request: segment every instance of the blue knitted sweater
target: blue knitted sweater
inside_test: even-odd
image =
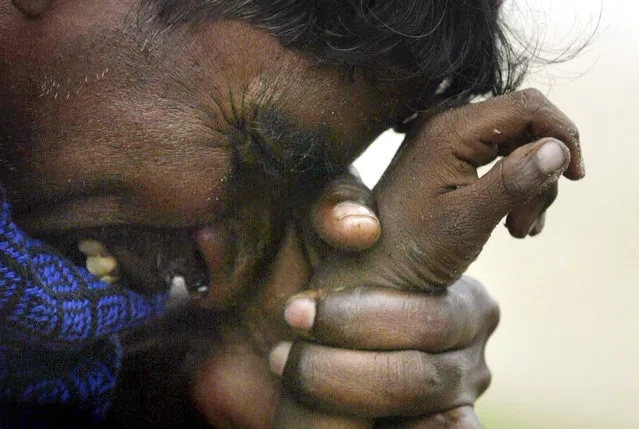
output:
[[[26,237],[12,221],[8,206],[0,189],[0,427],[10,427],[17,424],[24,427],[34,427],[28,421],[38,415],[37,410],[50,409],[63,409],[78,413],[94,421],[99,421],[108,407],[110,395],[115,385],[121,357],[118,332],[141,324],[162,312],[167,298],[165,294],[152,296],[139,295],[127,289],[102,282],[83,268],[79,268],[63,258],[53,249],[40,241]]]

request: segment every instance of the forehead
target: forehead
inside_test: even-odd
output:
[[[130,141],[141,132],[158,137],[170,129],[172,135],[193,131],[194,122],[215,129],[217,120],[249,121],[254,108],[269,105],[277,109],[277,115],[260,115],[261,119],[275,118],[271,131],[280,129],[285,116],[288,131],[297,128],[311,130],[306,136],[316,136],[319,127],[330,131],[323,136],[339,143],[333,154],[350,160],[360,148],[395,121],[395,112],[406,91],[400,85],[372,84],[366,79],[347,79],[342,69],[318,65],[313,57],[284,47],[279,40],[245,22],[215,21],[195,27],[173,28],[153,19],[141,25],[142,13],[136,1],[82,2],[58,1],[55,8],[38,20],[25,19],[5,0],[1,0],[0,41],[4,47],[0,90],[8,94],[9,110],[31,115],[26,121],[38,121],[39,138],[52,148],[63,134],[67,147],[74,138],[92,141]]]

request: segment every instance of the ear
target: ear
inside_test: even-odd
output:
[[[48,10],[51,6],[52,0],[12,0],[13,5],[22,12],[22,13],[31,17],[36,17],[42,14]]]

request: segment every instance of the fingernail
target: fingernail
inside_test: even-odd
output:
[[[270,369],[273,373],[277,375],[282,376],[284,371],[289,354],[292,347],[292,343],[288,342],[282,342],[277,345],[271,352],[269,358]]]
[[[338,221],[343,219],[347,217],[356,217],[371,218],[377,221],[375,214],[367,207],[361,204],[351,201],[345,201],[336,205],[333,209],[333,215]]]
[[[553,173],[560,169],[566,162],[568,151],[567,147],[560,141],[553,139],[549,139],[537,152],[536,156],[538,164],[542,171],[547,174]]]
[[[316,304],[314,300],[305,297],[292,300],[287,306],[284,312],[284,317],[288,325],[295,329],[306,331],[309,331],[313,326],[316,313]]]

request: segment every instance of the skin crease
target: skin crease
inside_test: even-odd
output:
[[[278,395],[278,379],[270,373],[264,356],[277,341],[294,338],[280,316],[287,299],[306,285],[314,269],[307,261],[307,243],[292,225],[273,226],[283,215],[278,205],[286,195],[286,189],[266,192],[261,180],[232,183],[230,139],[238,137],[238,122],[249,121],[263,108],[279,108],[298,126],[323,131],[330,162],[344,166],[383,130],[397,123],[407,114],[415,82],[381,84],[359,76],[354,83],[343,81],[339,68],[315,68],[309,58],[282,48],[276,40],[242,22],[223,22],[153,40],[127,26],[130,1],[90,2],[57,1],[53,9],[36,21],[25,19],[5,1],[0,3],[0,41],[8,41],[0,60],[0,111],[5,140],[0,142],[7,168],[0,173],[0,182],[7,187],[15,216],[29,232],[93,225],[98,212],[102,223],[182,227],[209,224],[219,235],[219,247],[206,247],[208,269],[223,273],[209,284],[215,293],[208,306],[236,303],[218,329],[224,339],[200,368],[194,390],[196,403],[209,420],[224,428],[229,421],[240,427],[269,427]],[[543,201],[522,212],[523,219],[547,204]],[[259,271],[265,259],[273,253],[268,272]],[[236,255],[231,263],[216,256],[222,253]],[[242,232],[240,237],[224,236],[228,230]],[[308,213],[311,209],[301,205],[299,212]],[[265,405],[255,413],[257,401]],[[89,53],[78,61],[78,52]],[[265,279],[256,285],[259,274]]]

